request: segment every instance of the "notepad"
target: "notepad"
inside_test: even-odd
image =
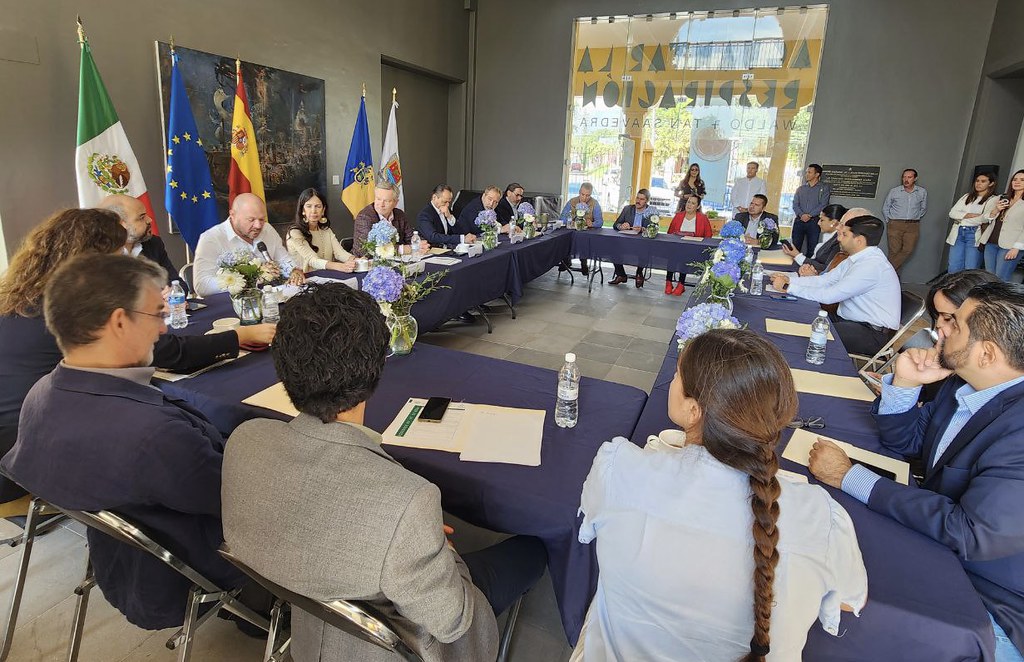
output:
[[[686,241],[701,242],[704,240],[704,237],[692,236],[683,236],[682,239]]]
[[[806,370],[791,368],[796,390],[799,392],[872,402],[877,396],[867,387],[859,377],[851,377],[834,375]]]
[[[757,259],[763,264],[772,265],[787,266],[793,264],[793,259],[780,250],[766,250],[762,249],[758,253]]]
[[[643,230],[638,228],[634,228],[632,229],[622,230],[618,230],[619,234],[630,235],[639,235]]]
[[[418,398],[410,398],[389,426],[382,434],[383,443],[403,447],[461,453],[463,440],[456,437],[467,410],[463,403],[451,403],[439,422],[419,422],[418,417],[426,403],[426,399]]]
[[[433,257],[425,258],[422,262],[444,266],[452,266],[461,262],[460,258],[448,257],[439,257],[435,256]]]
[[[909,463],[893,458],[862,449],[849,443],[837,440],[801,429],[794,432],[782,455],[785,458],[804,466],[809,466],[809,454],[812,447],[820,436],[837,444],[850,458],[855,463],[860,464],[881,474],[889,474],[897,482],[905,485],[909,485],[910,471]]]
[[[294,417],[298,415],[298,411],[291,402],[286,392],[282,383],[279,382],[243,400],[243,403],[279,412],[289,416]]]
[[[442,255],[450,252],[450,249],[443,247],[433,247],[428,251],[432,255]]]
[[[809,338],[811,333],[810,324],[804,323],[781,320],[770,318],[765,319],[766,332]],[[834,340],[833,334],[829,330],[828,340]]]
[[[341,279],[318,276],[309,276],[305,279],[307,283],[325,284],[334,283],[341,283],[353,289],[358,290],[359,288],[358,279],[354,278]]]

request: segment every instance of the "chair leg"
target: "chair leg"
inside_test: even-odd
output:
[[[194,637],[199,606],[202,601],[202,590],[197,586],[193,585],[190,590],[183,628],[183,635],[179,649],[178,662],[189,662],[190,658],[193,639]]]
[[[276,641],[280,624],[281,616],[284,604],[281,600],[275,600],[270,616],[270,627],[264,655],[264,662],[272,662],[276,648]]]
[[[70,638],[67,658],[68,662],[76,662],[79,654],[91,588],[95,585],[95,581],[90,560],[87,565],[86,574],[82,582],[74,591],[77,596],[75,612],[73,617],[72,630]]]
[[[18,572],[16,577],[10,610],[8,616],[2,644],[0,648],[0,662],[4,662],[9,655],[12,643],[28,570],[33,543],[39,526],[38,521],[44,503],[39,499],[33,499],[27,514],[26,523],[21,540],[22,549]]]
[[[512,605],[509,610],[504,629],[501,637],[497,662],[506,662],[512,637],[518,616],[525,594],[522,594]]]

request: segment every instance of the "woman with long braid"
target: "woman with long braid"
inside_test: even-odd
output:
[[[661,442],[642,449],[621,437],[601,446],[582,492],[580,541],[596,540],[601,577],[572,661],[650,660],[774,662],[800,660],[807,634],[816,617],[830,634],[838,634],[841,608],[859,612],[866,600],[867,579],[852,523],[845,511],[823,488],[777,477],[779,465],[775,449],[781,433],[797,411],[797,400],[790,369],[777,349],[761,336],[746,330],[714,330],[693,339],[681,353],[669,394],[668,415],[682,430],[662,433]]]

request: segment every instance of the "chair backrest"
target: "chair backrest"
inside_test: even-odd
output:
[[[451,206],[452,215],[457,218],[466,205],[476,197],[482,196],[483,192],[482,190],[477,190],[461,189],[456,195]]]
[[[722,218],[715,218],[713,219],[709,219],[709,223],[711,227],[713,235],[717,236],[726,222],[726,219]]]
[[[366,603],[356,601],[336,600],[324,602],[294,592],[268,579],[249,567],[234,555],[225,544],[217,551],[227,560],[277,598],[319,618],[328,624],[348,634],[400,655],[409,662],[422,662],[422,658],[410,648],[394,630],[383,615]]]
[[[189,262],[180,268],[179,272],[179,276],[188,285],[191,297],[198,299],[203,299],[196,291],[194,283],[194,262]]]
[[[925,310],[925,304],[923,298],[907,290],[902,290],[901,295],[901,327],[905,327],[914,322],[924,314]]]
[[[346,237],[341,239],[340,243],[343,249],[351,253],[353,249],[354,241],[354,237]]]

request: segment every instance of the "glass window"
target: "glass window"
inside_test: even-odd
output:
[[[580,18],[576,23],[566,176],[567,197],[576,196],[581,182],[592,182],[596,196],[609,215],[630,202],[640,188],[647,188],[666,225],[678,208],[681,189],[697,188],[703,192],[702,207],[709,215],[726,217],[747,206],[747,163],[757,163],[756,177],[766,183],[769,210],[792,222],[792,195],[801,183],[828,9],[823,5],[813,7]],[[688,177],[693,164],[699,168],[700,185]]]

